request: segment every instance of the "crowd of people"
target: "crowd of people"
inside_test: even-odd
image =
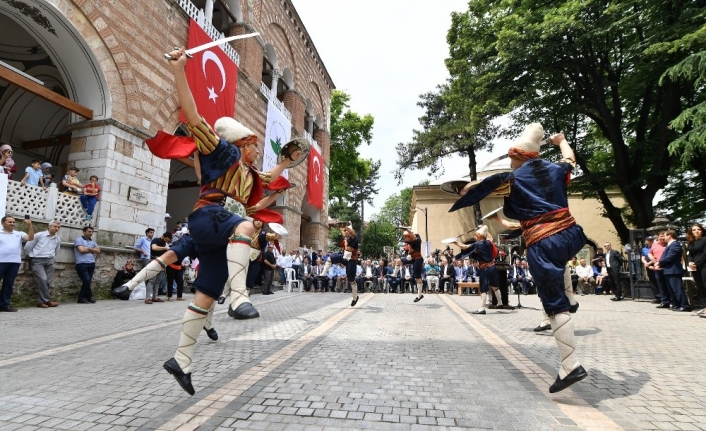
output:
[[[77,177],[79,169],[75,167],[70,167],[59,183],[59,188],[62,192],[78,196],[82,207],[85,213],[85,221],[92,221],[96,204],[100,198],[100,188],[97,175],[90,175],[88,183],[82,184]],[[48,162],[40,162],[40,160],[35,159],[30,162],[30,165],[25,168],[24,175],[20,181],[21,186],[39,187],[46,191],[51,186],[54,181],[53,166]],[[0,146],[0,167],[2,167],[4,173],[11,181],[13,178],[13,174],[17,172],[17,167],[12,157],[14,153],[12,149],[8,144]]]

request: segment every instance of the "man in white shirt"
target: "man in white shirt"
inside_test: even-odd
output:
[[[19,232],[15,231],[15,218],[11,216],[5,216],[1,218],[2,230],[0,230],[0,279],[2,279],[2,287],[0,293],[0,312],[18,312],[16,308],[11,307],[10,302],[15,279],[19,270],[21,262],[22,241],[30,241],[34,239],[34,234],[31,220],[26,217],[24,221],[28,229],[28,233]]]
[[[291,269],[292,269],[293,261],[292,256],[285,253],[282,254],[281,266],[282,270],[281,275],[283,275],[281,282],[283,284],[285,283],[286,279],[286,274],[290,268]]]
[[[59,306],[58,302],[51,301],[50,296],[51,283],[54,271],[55,258],[60,249],[61,239],[58,234],[61,224],[55,221],[49,223],[47,231],[40,232],[35,235],[33,240],[27,242],[25,246],[25,251],[27,255],[31,260],[31,268],[33,277],[37,286],[38,300],[38,308],[47,308]]]
[[[593,270],[591,266],[587,265],[586,260],[582,258],[579,265],[574,268],[578,277],[578,285],[577,285],[580,295],[583,296],[588,289],[588,293],[594,291],[595,283],[595,279],[593,276]]]

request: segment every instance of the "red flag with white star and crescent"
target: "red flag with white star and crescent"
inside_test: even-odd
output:
[[[234,117],[238,71],[238,67],[226,54],[220,46],[217,46],[194,54],[192,59],[187,61],[185,73],[199,113],[212,127],[218,118],[225,117]],[[188,49],[213,41],[211,37],[191,18],[189,30]],[[182,115],[181,121],[186,122]]]
[[[315,147],[311,146],[309,154],[308,166],[307,199],[308,203],[317,208],[322,210],[323,204],[324,178],[324,169],[322,157]]]

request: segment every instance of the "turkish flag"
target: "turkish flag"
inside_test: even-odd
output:
[[[238,71],[237,65],[228,57],[219,45],[194,54],[192,59],[188,60],[185,69],[187,80],[199,114],[212,126],[219,117],[234,117]],[[188,48],[193,48],[212,41],[211,37],[191,18],[189,30]],[[186,122],[182,114],[181,121]]]
[[[314,146],[311,146],[310,149],[308,163],[308,181],[307,185],[308,203],[317,208],[322,210],[323,204],[324,178],[323,162],[321,156]]]

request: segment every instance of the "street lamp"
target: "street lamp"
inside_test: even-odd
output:
[[[427,207],[423,208],[416,207],[415,210],[419,210],[423,212],[425,216],[425,235],[426,253],[427,257],[430,253],[430,245],[428,241],[428,212],[427,214],[428,209]]]

